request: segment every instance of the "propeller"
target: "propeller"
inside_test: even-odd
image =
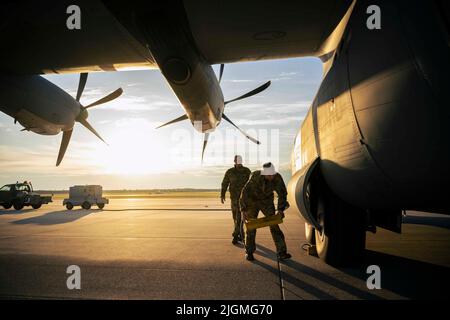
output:
[[[156,129],[158,129],[165,126],[178,122],[185,120],[189,119],[188,118],[187,114],[185,114],[181,116],[164,124],[157,127]]]
[[[105,141],[98,133],[90,124],[87,120],[89,114],[88,113],[87,109],[113,100],[119,97],[123,92],[122,88],[118,88],[118,89],[104,97],[86,106],[80,105],[80,111],[78,115],[74,120],[78,122],[95,135],[101,140],[106,143]],[[72,134],[74,128],[63,132],[63,134],[60,147],[56,164],[58,167],[64,156],[70,141]],[[78,86],[76,97],[76,101],[79,102],[85,87],[88,77],[88,73],[81,73]]]
[[[223,75],[224,69],[224,64],[221,64],[220,66],[219,78],[218,80],[220,84]]]
[[[224,105],[253,96],[265,90],[271,85],[271,81],[267,81],[267,82],[260,86],[238,97],[224,102]],[[253,138],[240,128],[229,118],[223,113],[222,118],[233,126],[240,132],[248,139],[253,142],[259,145],[261,143],[257,139]],[[219,82],[221,78],[223,73],[223,65],[222,63],[220,70],[220,77]]]
[[[231,100],[225,101],[224,104],[226,105],[232,102],[233,102],[247,98],[257,94],[265,90],[271,85],[271,81],[269,81],[267,82],[255,89],[245,94]]]
[[[267,82],[252,90],[236,98],[230,100],[224,101],[224,105],[250,97],[255,95],[267,89],[271,85],[271,81],[267,81]],[[240,132],[248,139],[253,142],[259,145],[261,142],[254,138],[249,135],[244,131],[237,126],[233,121],[224,114],[222,114],[222,118],[236,128]],[[185,114],[164,124],[157,127],[157,129],[162,127],[188,119],[188,116]],[[204,137],[202,153],[202,163],[205,150],[209,137],[209,133],[205,133]],[[221,64],[220,67],[218,79],[219,83],[220,83],[223,76],[224,70],[224,64]]]
[[[206,148],[206,147],[209,137],[209,132],[207,132],[204,134],[204,138],[202,151],[202,155],[201,160],[203,164],[204,153]]]
[[[224,119],[232,125],[248,139],[253,142],[259,145],[260,143],[261,142],[256,139],[247,134],[246,132],[241,129],[235,124],[224,114],[222,114],[222,118]]]

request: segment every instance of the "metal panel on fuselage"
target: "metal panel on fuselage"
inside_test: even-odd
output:
[[[367,209],[389,209],[412,208],[441,211],[448,207],[445,196],[450,178],[448,165],[450,158],[449,110],[442,85],[445,76],[450,73],[448,49],[445,45],[443,34],[436,22],[430,21],[435,17],[430,10],[431,4],[424,1],[415,9],[409,8],[409,19],[419,12],[426,13],[419,25],[408,23],[401,24],[397,21],[402,4],[379,1],[383,14],[382,30],[369,30],[366,26],[367,15],[365,10],[370,3],[361,1],[355,7],[344,41],[332,66],[320,87],[312,111],[317,150],[321,160],[321,170],[332,191],[349,203]],[[414,37],[425,36],[420,28],[433,35],[424,40],[428,48],[432,47],[437,49],[436,55],[431,53]]]
[[[331,190],[344,200],[357,206],[364,207],[371,205],[382,205],[383,196],[377,190],[386,188],[388,181],[383,177],[363,142],[353,109],[347,73],[347,59],[344,48],[337,56],[331,68],[324,79],[319,90],[317,97],[316,124],[318,142],[318,149],[321,159],[321,171]]]
[[[311,162],[317,158],[317,149],[315,143],[314,130],[312,112],[312,108],[310,108],[305,118],[302,123],[300,130],[295,139],[294,145],[294,149],[292,153],[292,173],[293,175]]]
[[[382,189],[385,205],[428,210],[443,209],[448,208],[447,193],[450,176],[449,166],[450,158],[450,128],[448,124],[450,117],[450,107],[447,99],[448,89],[448,75],[450,71],[450,51],[445,38],[446,32],[439,23],[439,19],[433,3],[428,1],[420,1],[411,6],[409,1],[379,1],[382,12],[382,30],[369,30],[364,27],[367,17],[363,10],[370,2],[358,2],[359,8],[355,11],[349,26],[352,31],[352,38],[348,49],[349,77],[353,104],[362,135],[373,158],[382,172],[391,182],[391,188]]]

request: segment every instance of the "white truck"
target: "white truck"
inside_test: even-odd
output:
[[[84,209],[89,210],[94,203],[99,209],[103,209],[105,205],[109,203],[109,199],[102,197],[102,186],[98,185],[80,185],[71,187],[70,186],[69,193],[69,198],[63,200],[63,205],[65,205],[68,210],[72,210],[74,206],[80,206]]]

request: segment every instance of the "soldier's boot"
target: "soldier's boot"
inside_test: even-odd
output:
[[[253,253],[247,253],[245,257],[246,257],[246,260],[250,261],[254,261],[255,259],[253,255]]]
[[[292,257],[291,254],[290,254],[285,251],[283,252],[278,253],[278,257],[280,260],[284,260],[289,259]]]

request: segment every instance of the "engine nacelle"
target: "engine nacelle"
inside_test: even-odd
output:
[[[308,189],[311,179],[315,174],[319,174],[318,166],[321,158],[317,158],[309,164],[305,166],[300,170],[296,172],[289,182],[288,187],[288,200],[292,208],[305,219],[305,221],[319,230],[321,229],[311,209],[310,196],[310,192]]]
[[[40,76],[36,75],[6,75],[4,74],[0,76],[0,110],[12,117],[22,125],[26,130],[45,135],[55,135],[64,130],[69,130],[73,127],[75,119],[78,115],[80,111],[80,104],[69,94],[54,84]]]

